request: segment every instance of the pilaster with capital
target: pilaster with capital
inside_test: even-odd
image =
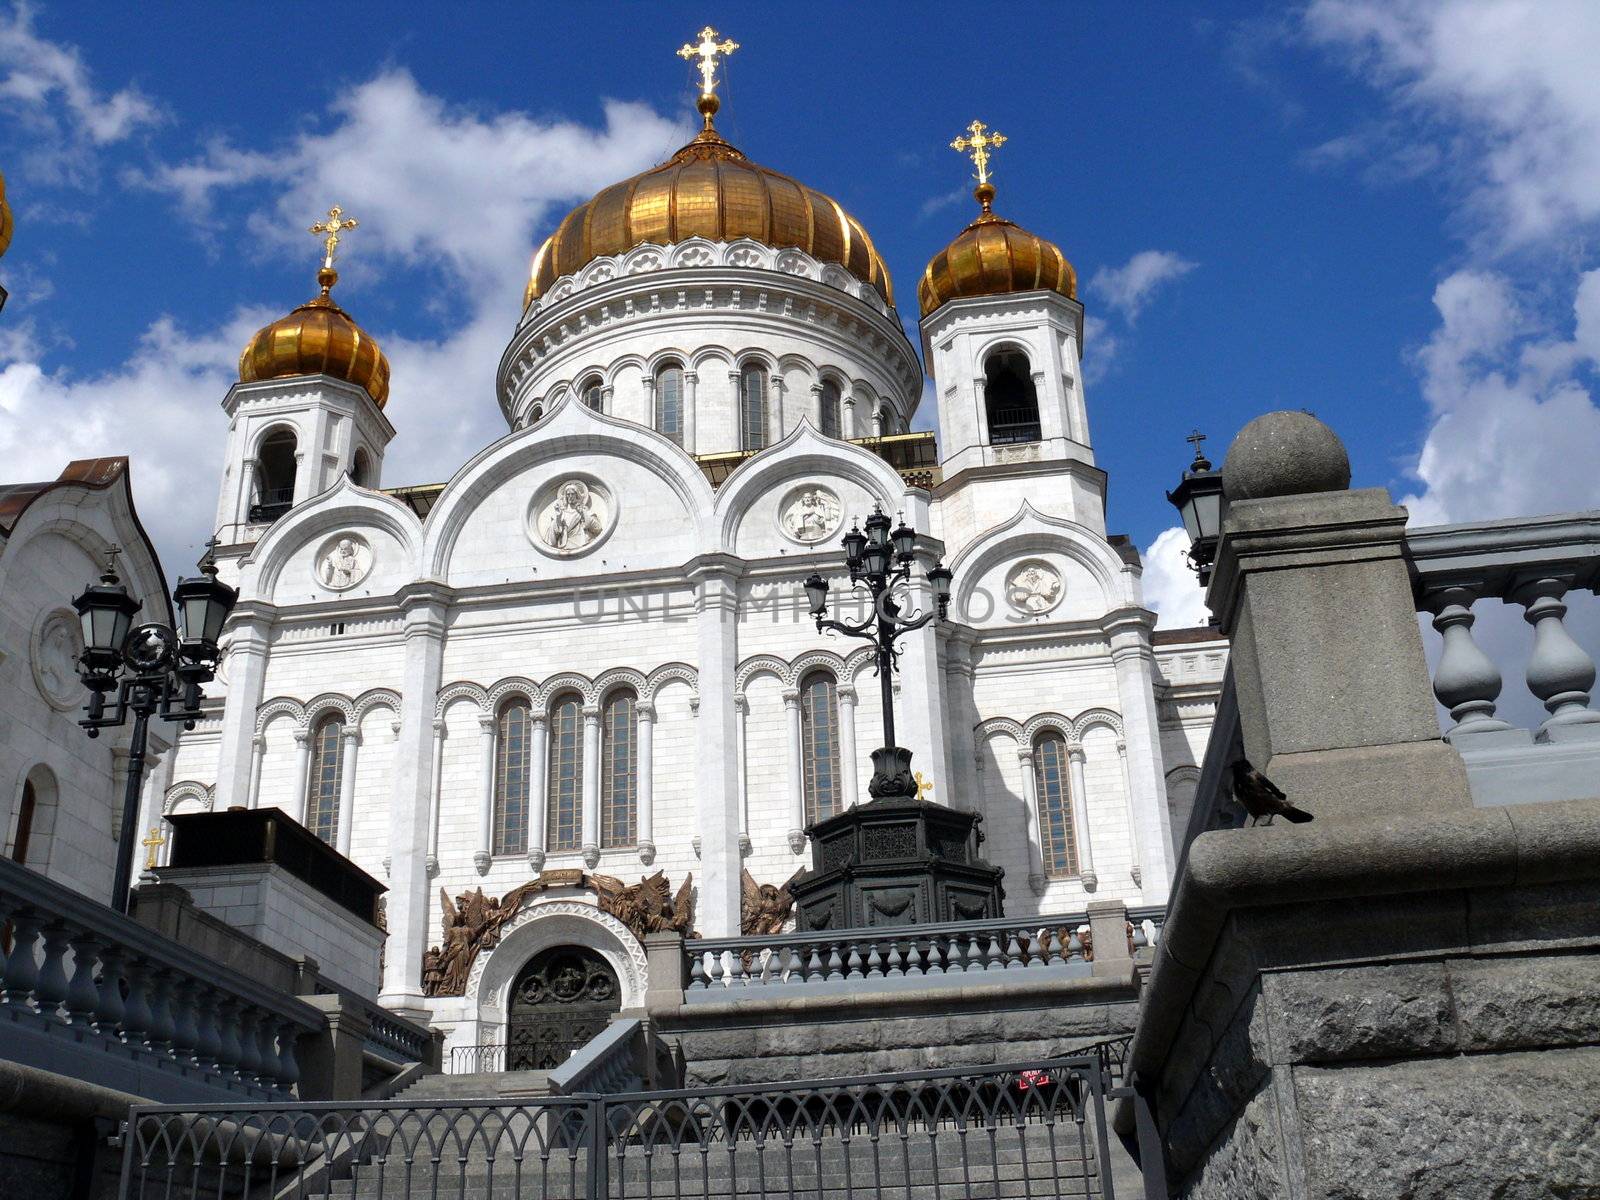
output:
[[[474,854],[474,866],[480,874],[487,873],[492,861],[493,844],[495,747],[496,719],[491,713],[480,712],[478,716],[479,730],[479,811],[477,848]]]
[[[287,804],[283,806],[292,818],[303,825],[306,817],[306,802],[310,781],[310,760],[311,756],[310,743],[311,733],[309,729],[301,728],[294,731],[293,736],[296,749],[295,783],[294,790]]]
[[[857,754],[855,725],[858,694],[852,683],[840,682],[837,688],[837,696],[839,707],[839,735],[841,762],[841,803],[844,810],[854,807],[859,801],[859,783],[860,761]]]
[[[647,866],[653,863],[656,852],[653,829],[653,752],[654,730],[657,713],[654,704],[648,701],[640,701],[636,704],[638,756],[637,767],[637,788],[636,792],[638,851],[642,864]]]
[[[1071,816],[1075,830],[1079,878],[1085,890],[1091,893],[1097,889],[1098,877],[1094,867],[1092,843],[1093,839],[1089,820],[1084,766],[1086,757],[1082,743],[1073,742],[1068,744]]]
[[[696,417],[696,396],[698,373],[691,369],[685,369],[683,373],[684,386],[682,424],[683,430],[683,446],[686,452],[692,454],[696,453],[697,440]]]
[[[546,860],[546,840],[548,757],[548,731],[547,712],[535,709],[530,715],[530,743],[528,809],[528,836],[527,857],[530,869],[536,872],[541,871]]]
[[[1174,866],[1170,820],[1159,738],[1159,720],[1155,696],[1156,663],[1150,637],[1155,615],[1144,609],[1127,609],[1111,614],[1106,623],[1118,692],[1129,777],[1128,800],[1133,820],[1131,831],[1134,858],[1140,865],[1144,903],[1165,903],[1169,894]]]
[[[1042,845],[1040,840],[1039,801],[1035,776],[1033,752],[1031,746],[1021,746],[1016,750],[1021,772],[1024,803],[1022,809],[1024,846],[1026,850],[1029,886],[1035,895],[1043,895],[1048,882],[1043,865]]]
[[[782,694],[785,711],[788,753],[787,783],[789,818],[788,842],[792,853],[799,854],[804,851],[807,839],[804,830],[807,823],[805,806],[802,717],[799,701],[799,692],[794,689],[785,689]]]
[[[439,833],[444,745],[448,730],[443,716],[436,716],[432,722],[433,739],[432,758],[432,779],[429,795],[429,836],[427,860],[427,869],[430,877],[437,874],[439,869]]]
[[[706,556],[690,566],[689,575],[697,590],[696,613],[699,690],[696,729],[696,778],[699,795],[698,829],[702,869],[697,917],[700,931],[707,937],[737,936],[740,928],[741,889],[739,844],[739,791],[736,756],[727,752],[738,737],[733,683],[737,667],[738,561],[729,555]]]
[[[340,793],[336,835],[338,852],[349,857],[355,802],[355,790],[361,734],[359,722],[352,722],[344,727],[341,736]]]
[[[581,813],[581,849],[584,862],[590,869],[598,865],[600,856],[600,709],[593,705],[585,705],[582,710],[583,771]]]
[[[737,741],[737,772],[739,791],[739,839],[741,854],[748,854],[751,847],[749,835],[749,805],[747,759],[748,716],[749,709],[748,697],[741,692],[735,694],[738,736]]]
[[[219,744],[215,807],[220,811],[232,806],[251,806],[255,804],[254,758],[257,714],[264,697],[265,672],[272,618],[269,607],[252,604],[236,607],[229,630],[228,679]]]
[[[913,752],[913,766],[934,782],[937,794],[952,795],[954,778],[948,727],[944,680],[939,661],[943,622],[935,620],[905,636],[900,643],[897,707],[897,737],[901,745]],[[935,606],[934,592],[924,573],[932,565],[933,555],[923,551],[906,589],[910,601],[909,612],[925,612]],[[913,525],[926,525],[926,509],[918,513],[906,512]]]

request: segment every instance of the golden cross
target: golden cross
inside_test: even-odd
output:
[[[973,120],[967,130],[969,136],[957,138],[950,143],[951,149],[970,155],[977,168],[977,179],[980,184],[989,184],[989,163],[991,151],[1004,144],[1008,139],[998,131],[990,132],[984,122]]]
[[[701,93],[703,97],[713,96],[715,89],[715,71],[718,58],[727,56],[739,48],[739,44],[730,39],[718,42],[719,33],[709,25],[700,31],[698,43],[686,43],[677,53],[679,57],[691,62],[698,57],[697,68],[701,76]]]
[[[357,228],[359,223],[355,218],[343,219],[343,209],[338,205],[334,205],[329,210],[327,219],[311,226],[309,231],[315,235],[325,235],[325,267],[332,267],[341,233]]]
[[[925,799],[925,793],[931,792],[934,786],[932,780],[925,777],[922,772],[918,771],[913,773],[917,788],[917,799]]]
[[[139,843],[147,848],[147,854],[145,868],[150,871],[157,866],[157,859],[159,848],[164,844],[166,839],[161,835],[159,827],[152,827],[148,836]]]

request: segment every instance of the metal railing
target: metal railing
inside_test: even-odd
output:
[[[158,1088],[170,1095],[210,1091],[266,1098],[286,1096],[300,1077],[294,1046],[300,1036],[323,1029],[324,1015],[304,1002],[212,960],[107,907],[10,860],[0,859],[0,919],[10,931],[0,981],[0,1056],[122,1090]]]
[[[940,1200],[949,1197],[1115,1197],[1104,1101],[1124,1091],[1108,1085],[1117,1060],[1115,1048],[1093,1048],[1083,1055],[959,1071],[917,1072],[768,1085],[562,1097],[511,1104],[499,1101],[365,1105],[327,1104],[205,1108],[135,1107],[124,1130],[120,1200],[339,1196],[351,1200],[463,1200],[467,1197],[567,1198],[821,1196]]]
[[[500,1043],[484,1043],[451,1047],[447,1063],[447,1074],[468,1074],[500,1072],[505,1070],[506,1046]]]
[[[837,990],[853,990],[865,981],[892,986],[898,981],[925,987],[932,981],[989,972],[1077,969],[1084,972],[1094,957],[1085,913],[945,923],[882,929],[850,929],[818,933],[696,940],[686,943],[686,1000],[725,999],[733,989],[770,987],[818,989],[837,984]]]

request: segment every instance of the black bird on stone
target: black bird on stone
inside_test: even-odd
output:
[[[1289,803],[1285,794],[1269,779],[1242,757],[1231,764],[1233,796],[1249,814],[1258,821],[1280,816],[1293,823],[1305,823],[1313,820],[1313,816]]]

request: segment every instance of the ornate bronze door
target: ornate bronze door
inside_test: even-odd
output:
[[[599,954],[578,946],[561,946],[542,951],[530,960],[512,987],[507,1035],[506,1070],[548,1070],[560,1065],[575,1050],[603,1030],[620,1008],[620,987],[612,969]]]

